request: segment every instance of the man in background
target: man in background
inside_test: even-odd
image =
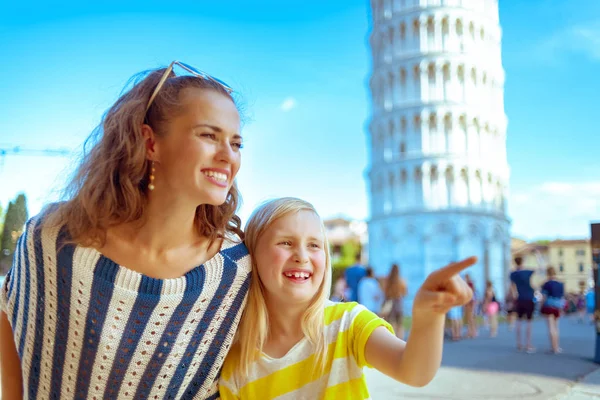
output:
[[[531,330],[534,307],[534,290],[531,285],[530,281],[534,271],[528,269],[524,269],[522,265],[522,257],[515,257],[514,261],[517,269],[510,274],[510,279],[514,284],[517,290],[517,299],[515,309],[517,315],[516,332],[516,336],[517,348],[519,351],[523,350],[529,353],[534,353],[535,349],[531,344]],[[521,337],[521,326],[526,318],[526,344],[523,348]]]
[[[345,274],[346,284],[349,290],[349,296],[348,301],[358,302],[358,286],[361,279],[366,276],[366,269],[361,263],[361,256],[359,251],[355,258],[355,264],[349,267],[345,270]]]
[[[366,274],[360,281],[358,285],[358,301],[369,310],[378,315],[380,314],[384,298],[384,294],[378,281],[374,276],[373,269],[369,266],[366,270]]]

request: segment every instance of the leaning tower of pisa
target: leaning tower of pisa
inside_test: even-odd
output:
[[[372,98],[372,111],[369,123],[370,161],[368,172],[370,199],[369,244],[369,261],[378,276],[386,275],[392,263],[398,263],[409,286],[409,296],[405,311],[411,311],[412,296],[427,274],[448,263],[472,255],[478,256],[479,263],[467,271],[475,281],[477,293],[482,294],[486,280],[491,280],[500,298],[504,298],[510,254],[509,220],[506,214],[506,199],[509,175],[506,153],[506,119],[503,102],[504,73],[501,62],[501,34],[497,0],[371,0],[372,20],[370,39],[372,51],[372,74],[369,82]]]

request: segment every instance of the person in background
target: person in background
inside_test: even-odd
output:
[[[518,320],[516,326],[516,338],[518,351],[524,350],[528,353],[534,353],[535,349],[531,344],[531,331],[534,306],[534,290],[531,285],[530,281],[534,271],[523,268],[521,257],[515,257],[514,261],[517,269],[510,274],[510,280],[514,283],[517,290],[517,294],[516,311]],[[522,341],[521,332],[522,324],[525,319],[527,320],[526,325],[526,329],[525,346],[522,345]]]
[[[507,291],[505,299],[505,304],[506,314],[509,332],[513,330],[515,326],[516,314],[516,306],[517,294],[515,285],[511,282]]]
[[[345,300],[346,294],[346,290],[347,288],[345,279],[343,276],[339,276],[334,284],[332,296],[331,295],[331,300],[335,302],[344,302]]]
[[[358,286],[358,302],[367,308],[367,309],[376,314],[380,314],[380,313],[384,298],[384,294],[378,281],[374,276],[373,269],[370,267],[366,267],[366,276],[361,279]]]
[[[593,287],[592,289],[588,289],[585,299],[586,299],[586,308],[589,320],[590,320],[590,325],[594,323],[595,301],[595,293]]]
[[[358,301],[358,286],[360,281],[366,274],[366,269],[361,263],[361,256],[360,252],[356,254],[355,260],[355,264],[347,268],[345,272],[345,278],[349,296],[348,295],[347,301]]]
[[[407,286],[405,281],[400,274],[400,269],[397,264],[393,264],[389,274],[386,280],[385,293],[385,304],[389,302],[391,303],[390,311],[384,316],[392,326],[398,338],[402,339],[404,338],[403,317],[403,299],[407,293]]]
[[[488,320],[490,332],[490,337],[496,337],[497,333],[499,304],[495,296],[495,293],[492,282],[489,279],[486,283],[486,288],[484,296],[483,305],[483,311]]]
[[[463,322],[463,307],[459,306],[451,308],[448,313],[447,316],[450,323],[451,333],[451,339],[456,342],[462,338]]]
[[[559,345],[559,327],[558,323],[561,312],[564,305],[564,284],[555,280],[556,274],[554,267],[547,267],[547,275],[548,279],[542,287],[542,291],[544,298],[541,310],[541,314],[545,316],[547,320],[552,353],[557,354],[563,352]]]
[[[576,306],[578,317],[578,322],[582,324],[585,320],[587,308],[586,305],[586,298],[585,283],[581,281],[580,285],[580,289],[578,294],[576,298]]]
[[[474,338],[478,336],[477,327],[477,323],[475,319],[475,314],[477,306],[477,294],[475,285],[469,274],[465,274],[465,281],[472,291],[473,293],[473,297],[469,303],[464,306],[464,312],[466,317],[467,331],[467,338]]]

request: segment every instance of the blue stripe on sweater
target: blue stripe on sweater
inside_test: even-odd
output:
[[[171,378],[165,397],[167,399],[175,399],[189,367],[194,356],[198,350],[198,346],[202,343],[202,339],[221,304],[223,299],[230,289],[236,275],[237,269],[237,264],[233,262],[227,257],[223,257],[224,260],[223,273],[220,284],[214,295],[194,333],[190,340],[182,358]],[[204,369],[211,370],[214,364],[208,364],[203,361],[199,369]],[[206,351],[214,351],[210,347]]]
[[[65,244],[69,237],[64,227],[59,234],[56,243],[56,286],[57,306],[55,340],[52,366],[65,366],[65,357],[68,339],[70,314],[70,305],[72,281],[73,258],[75,246]],[[63,374],[63,368],[53,368],[51,382],[50,398],[60,400]]]
[[[213,366],[216,362],[224,340],[231,328],[237,314],[242,312],[242,305],[245,297],[248,292],[251,276],[248,275],[241,286],[218,331],[209,347],[209,350],[203,360],[204,365]],[[182,399],[193,399],[206,379],[211,368],[200,368],[194,378],[190,383],[183,394]]]
[[[164,361],[168,356],[185,322],[188,315],[193,312],[192,308],[201,294],[203,289],[205,277],[205,272],[204,268],[198,268],[198,273],[186,274],[186,291],[180,303],[178,304],[170,318],[154,352],[142,376],[136,392],[133,398],[138,399],[148,398],[150,392],[163,365]],[[187,289],[193,287],[196,289],[192,291],[188,291]]]
[[[42,250],[41,235],[41,229],[38,227],[34,227],[34,246],[37,277],[36,278],[37,298],[33,301],[37,301],[35,312],[36,317],[34,342],[32,352],[32,357],[29,376],[28,389],[29,399],[37,399],[38,386],[40,379],[40,371],[41,359],[43,348],[43,339],[45,328],[45,269]],[[29,260],[28,247],[26,244],[25,251],[25,258],[27,275],[26,290],[26,298],[29,298]],[[28,302],[24,303],[24,315],[28,315]],[[23,322],[26,323],[26,317]]]
[[[18,277],[13,275],[15,275],[15,270],[18,271],[21,261],[22,263],[21,251],[25,234],[22,234],[17,241],[13,262],[13,266],[8,272],[6,278],[8,282],[7,298],[10,299],[13,293],[15,285],[15,281]]]
[[[244,243],[243,242],[222,251],[222,254],[227,257],[233,261],[237,263],[240,259],[249,254],[248,250]]]
[[[29,250],[26,239],[23,241],[24,247],[24,255],[21,259],[21,263],[25,257],[25,277],[24,275],[25,293],[24,300],[22,305],[23,309],[22,330],[22,334],[20,340],[18,352],[22,358],[25,345],[28,326],[29,312],[30,303],[31,299],[30,295],[31,289],[31,274],[29,254]],[[41,240],[41,232],[37,227],[33,227],[34,232],[36,264],[43,263],[43,258]],[[44,286],[44,282],[42,280],[42,287]],[[38,329],[36,324],[36,330]]]
[[[12,317],[12,321],[11,325],[15,330],[18,313],[20,300],[21,284],[21,275],[25,273],[26,265],[21,265],[24,261],[21,253],[19,244],[17,244],[15,256],[15,267],[11,270],[16,272],[16,276],[15,276],[13,281],[16,280],[16,288],[15,299]],[[26,230],[21,236],[19,240],[21,246],[25,246],[24,249],[27,248],[25,239],[24,238],[28,235]],[[22,354],[20,350],[19,355],[22,359]],[[22,329],[26,328],[24,325]]]
[[[87,310],[84,334],[78,370],[75,399],[87,399],[93,366],[96,359],[101,333],[104,326],[110,303],[113,293],[114,284],[118,270],[118,266],[113,262],[107,258],[101,256],[94,269],[93,281],[91,286],[90,301],[89,305],[83,305],[82,308]]]
[[[134,330],[140,333],[144,331],[153,311],[160,299],[163,281],[143,276],[142,278],[136,300],[132,309],[141,311],[130,315],[124,330],[124,332],[131,332]],[[133,337],[129,334],[122,337],[114,359],[103,398],[117,398],[126,373],[141,336]]]

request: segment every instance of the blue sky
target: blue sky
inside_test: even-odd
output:
[[[369,16],[367,0],[293,1],[172,2],[98,2],[91,6],[79,3],[4,5],[0,18],[0,148],[19,146],[26,148],[65,148],[73,151],[73,157],[8,156],[0,160],[0,203],[4,206],[21,191],[28,195],[30,212],[35,215],[44,203],[57,199],[84,140],[133,74],[180,59],[222,79],[240,91],[247,118],[244,128],[245,147],[238,181],[244,198],[243,219],[263,199],[290,194],[312,201],[324,216],[345,215],[356,218],[368,218],[368,199],[364,177],[368,162],[366,123],[371,109],[366,83],[371,69],[368,46]],[[589,236],[589,220],[600,219],[600,157],[600,137],[597,121],[600,84],[600,3],[596,0],[530,0],[526,2],[500,1],[500,15],[503,32],[503,65],[506,71],[505,106],[509,121],[507,148],[511,172],[509,210],[514,235],[526,238]]]

